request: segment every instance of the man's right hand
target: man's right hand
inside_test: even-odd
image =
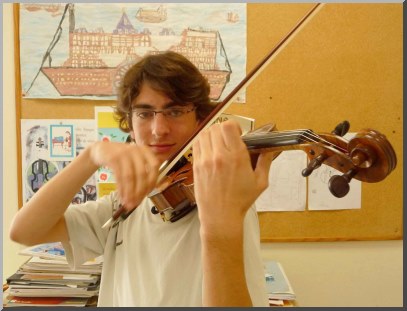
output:
[[[153,152],[146,146],[139,146],[132,144],[127,144],[112,142],[97,142],[92,145],[90,155],[93,162],[99,167],[107,167],[114,173],[118,194],[122,205],[125,207],[126,211],[130,211],[140,203],[146,195],[150,193],[156,185],[159,171],[160,164]]]

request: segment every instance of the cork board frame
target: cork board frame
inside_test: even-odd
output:
[[[403,4],[356,3],[338,4],[326,4],[310,22],[301,30],[247,89],[247,104],[234,104],[226,111],[256,119],[256,127],[273,121],[281,131],[308,127],[316,132],[330,132],[340,121],[349,120],[352,132],[367,128],[372,128],[384,133],[395,149],[398,161],[396,169],[383,181],[378,183],[363,183],[362,188],[362,208],[357,210],[286,212],[259,213],[262,242],[286,241],[387,240],[403,238],[403,200],[402,183],[403,161],[402,147],[403,125],[402,111],[403,103],[403,80],[402,76],[403,58]],[[309,3],[298,4],[258,3],[248,3],[247,8],[247,56],[247,70],[253,68],[313,5]],[[19,5],[14,3],[15,31],[16,88],[18,156],[21,163],[20,120],[25,119],[61,118],[84,119],[93,118],[94,105],[113,105],[115,101],[97,101],[68,99],[58,100],[58,105],[52,100],[22,99],[19,60]],[[18,169],[19,183],[19,206],[21,206],[21,164]]]

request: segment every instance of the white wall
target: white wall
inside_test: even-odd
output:
[[[2,131],[3,137],[3,200],[2,204],[3,208],[3,284],[5,281],[6,277],[10,275],[28,258],[16,255],[22,247],[15,243],[10,241],[8,237],[8,233],[12,217],[17,210],[18,205],[17,182],[17,162],[16,139],[16,116],[14,91],[15,87],[14,70],[14,56],[13,17],[12,4],[3,4],[3,78],[3,127]]]
[[[314,306],[321,307],[399,307],[403,306],[403,241],[353,241],[351,242],[309,242],[287,243],[269,243],[263,245],[263,256],[265,260],[276,260],[281,262],[293,288],[297,296],[298,306],[310,307]]]
[[[341,306],[388,306],[399,307],[403,306],[403,266],[402,262],[403,252],[403,241],[371,241],[367,242],[339,242],[267,243],[262,246],[264,260],[277,260],[281,262],[298,297],[297,301],[299,306],[309,307],[316,306],[336,307]],[[18,209],[17,192],[17,165],[15,119],[14,80],[13,19],[12,4],[3,4],[3,139],[3,259],[3,284],[7,276],[13,274],[26,258],[16,254],[21,247],[9,240],[8,235],[11,219]]]

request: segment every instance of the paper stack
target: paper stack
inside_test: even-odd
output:
[[[266,261],[265,264],[265,270],[266,284],[269,301],[270,306],[289,306],[293,305],[296,298],[296,296],[290,283],[285,273],[283,268],[279,262],[273,261]]]
[[[6,298],[3,294],[3,305],[7,307],[18,306],[82,306],[89,305],[89,301],[95,301],[94,297],[98,296],[101,273],[103,263],[101,257],[85,263],[73,271],[69,267],[65,257],[65,253],[60,243],[51,243],[47,244],[37,245],[21,251],[20,254],[33,256],[18,269],[18,271],[7,279],[8,288]]]

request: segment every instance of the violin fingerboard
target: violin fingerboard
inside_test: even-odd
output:
[[[302,131],[290,132],[280,132],[258,133],[248,134],[242,137],[243,141],[246,145],[249,150],[255,149],[268,148],[278,147],[285,146],[298,145],[302,143],[306,140],[310,130],[300,130]]]

